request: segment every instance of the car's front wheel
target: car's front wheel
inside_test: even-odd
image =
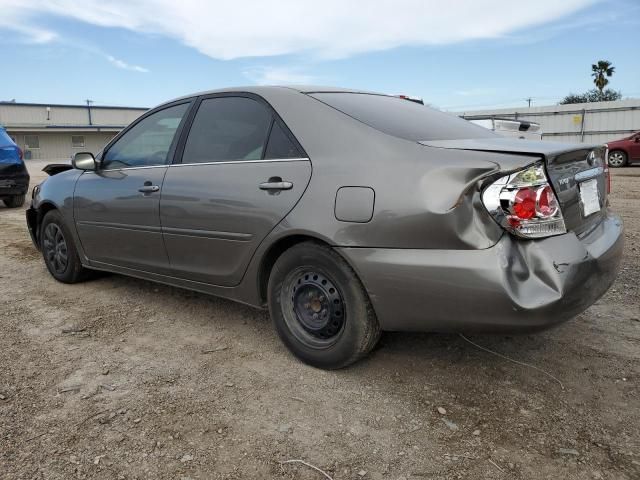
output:
[[[57,280],[64,283],[76,283],[85,280],[88,276],[88,271],[82,265],[72,237],[64,222],[62,215],[56,210],[51,210],[44,216],[40,230],[40,244],[45,263],[52,276]]]
[[[627,163],[627,156],[625,152],[618,150],[614,150],[609,153],[608,162],[609,166],[615,168],[624,167]]]
[[[380,337],[380,328],[367,294],[355,273],[340,255],[327,246],[312,242],[305,242],[294,246],[282,254],[275,263],[270,276],[268,288],[269,310],[279,336],[292,353],[307,364],[324,369],[335,369],[344,367],[357,361],[372,350]]]
[[[24,205],[25,201],[25,196],[24,194],[22,195],[15,195],[8,197],[4,198],[4,200],[3,200],[5,204],[8,208],[18,208]]]

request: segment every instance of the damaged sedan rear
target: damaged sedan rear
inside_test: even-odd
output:
[[[365,92],[323,88],[255,87],[207,92],[178,99],[151,110],[115,138],[99,155],[78,154],[73,169],[54,175],[38,187],[27,215],[29,229],[53,277],[69,284],[85,278],[91,269],[130,275],[221,296],[262,308],[268,307],[277,332],[289,349],[304,362],[323,368],[340,368],[360,359],[374,347],[382,330],[429,331],[523,331],[548,327],[580,314],[606,292],[617,275],[623,244],[623,223],[608,207],[609,179],[605,146],[569,145],[506,139],[456,117],[399,98]]]

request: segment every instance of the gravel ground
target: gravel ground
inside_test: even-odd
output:
[[[299,458],[326,471],[333,479],[640,479],[640,261],[640,167],[622,169],[614,172],[612,205],[626,220],[626,245],[622,273],[611,291],[585,313],[554,330],[527,336],[471,336],[473,342],[544,370],[560,382],[539,370],[514,364],[477,348],[456,335],[386,333],[372,356],[349,369],[336,372],[319,371],[297,362],[278,341],[265,313],[228,301],[116,275],[106,275],[88,283],[70,286],[57,283],[49,276],[26,231],[23,211],[0,208],[0,478],[209,479],[322,479],[324,475],[302,464],[281,462]],[[31,163],[33,185],[42,178],[41,164]]]

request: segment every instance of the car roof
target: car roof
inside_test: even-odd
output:
[[[277,89],[280,92],[288,90],[293,94],[298,93],[310,94],[317,93],[353,93],[379,95],[392,96],[375,92],[356,89],[311,85],[266,85],[254,86],[243,86],[223,88],[197,92],[179,97],[163,103],[160,106],[172,103],[178,101],[204,95],[223,93],[231,93],[236,92],[253,93],[262,96]]]

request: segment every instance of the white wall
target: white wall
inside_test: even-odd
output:
[[[520,119],[540,123],[542,128],[543,140],[568,142],[601,143],[629,136],[632,132],[640,130],[640,99],[630,99],[620,101],[565,105],[556,105],[526,108],[517,108],[455,112],[465,118],[471,118],[483,116],[490,116]]]
[[[15,139],[17,144],[23,151],[30,150],[32,160],[45,160],[52,163],[64,161],[69,161],[74,154],[81,151],[96,153],[101,150],[104,145],[115,136],[115,133],[89,132],[83,132],[73,133],[69,132],[41,133],[14,133],[8,130],[8,133]],[[39,139],[39,148],[35,149],[31,148],[27,149],[25,145],[25,135],[37,135]],[[72,147],[71,136],[84,136],[85,143],[85,147]]]
[[[59,126],[89,126],[89,120],[88,108],[84,106],[49,106],[49,113],[44,105],[32,105],[0,103],[0,125],[4,125],[8,130],[12,127],[27,126],[41,127],[54,125]],[[124,127],[144,113],[146,109],[103,108],[93,106],[91,110],[92,124],[100,126],[117,126]]]

